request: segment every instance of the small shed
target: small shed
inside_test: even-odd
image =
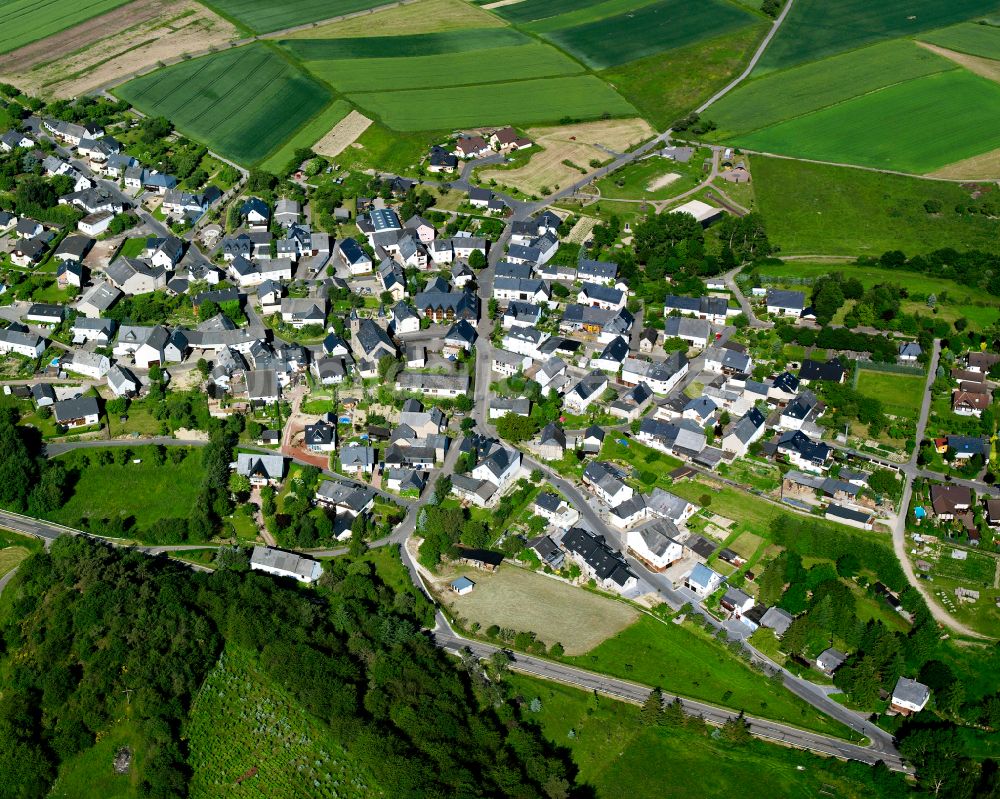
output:
[[[451,590],[458,595],[464,595],[469,593],[473,590],[475,583],[465,576],[462,576],[453,581],[450,585]]]

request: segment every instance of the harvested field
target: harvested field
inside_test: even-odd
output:
[[[391,36],[395,35],[431,33],[465,28],[502,27],[505,23],[496,17],[463,0],[420,0],[422,1],[376,12],[378,17],[363,16],[318,26],[288,34],[289,38],[320,39],[347,37]]]
[[[125,5],[128,0],[74,0],[70,2],[40,2],[36,0],[5,0],[0,6],[0,29],[4,34],[0,46],[0,53],[9,52],[63,31]]]
[[[632,624],[640,614],[626,604],[590,593],[555,579],[511,565],[503,564],[498,572],[492,574],[468,568],[442,570],[442,576],[436,586],[454,613],[471,622],[476,620],[484,630],[494,624],[519,631],[532,631],[548,646],[560,642],[568,655],[585,653]],[[468,576],[476,585],[472,592],[464,596],[457,596],[448,590],[447,585],[459,575]]]
[[[670,185],[681,177],[679,174],[671,172],[659,177],[647,184],[647,191],[652,192]]]
[[[1000,58],[1000,29],[991,25],[983,25],[972,23],[960,23],[960,24],[921,35],[919,39],[951,50],[992,59]]]
[[[976,74],[996,82],[1000,82],[1000,61],[950,50],[930,43],[920,42],[920,46],[938,55],[948,59]]]
[[[335,100],[326,108],[302,127],[280,147],[271,153],[265,161],[261,163],[261,168],[276,174],[282,174],[295,154],[296,150],[302,148],[311,148],[325,135],[351,112],[351,107],[345,100]]]
[[[140,0],[125,8],[98,18],[37,44],[22,48],[4,59],[0,80],[14,83],[31,94],[64,98],[79,96],[102,86],[118,83],[182,53],[197,53],[224,46],[240,36],[233,25],[193,0],[171,3],[164,0]]]
[[[317,154],[330,157],[334,157],[338,155],[351,144],[372,124],[372,120],[353,109],[347,116],[339,122],[321,139],[314,145],[313,149]]]
[[[489,10],[502,7],[516,4],[525,1],[523,0],[499,0],[482,6],[482,8]]]
[[[929,174],[932,177],[951,179],[993,179],[1000,178],[1000,148],[987,153],[969,158],[949,165]]]
[[[655,135],[654,131],[644,119],[611,120],[555,127],[529,129],[526,134],[543,149],[533,156],[527,165],[513,170],[493,169],[480,171],[479,175],[483,180],[495,179],[500,183],[514,187],[528,194],[538,194],[544,186],[551,189],[580,178],[580,172],[563,163],[564,159],[585,166],[593,159],[606,160],[609,154],[595,145],[599,144],[617,152],[621,152]]]

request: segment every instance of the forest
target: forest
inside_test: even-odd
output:
[[[544,741],[536,728],[519,723],[509,707],[494,705],[488,684],[459,669],[420,629],[428,617],[429,601],[411,592],[394,593],[369,562],[342,559],[330,564],[316,592],[249,571],[246,552],[223,549],[214,573],[198,573],[178,563],[78,537],[63,537],[49,551],[27,559],[3,594],[0,628],[0,797],[44,798],[64,761],[92,746],[126,711],[142,733],[140,794],[161,799],[187,796],[190,777],[184,731],[194,696],[224,649],[236,648],[331,731],[356,760],[362,763],[386,797],[566,797],[573,782],[572,767]]]

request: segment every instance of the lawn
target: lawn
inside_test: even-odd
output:
[[[999,244],[996,221],[979,214],[966,216],[954,212],[955,204],[973,202],[971,195],[980,186],[970,186],[783,159],[756,157],[753,161],[754,186],[759,210],[767,222],[770,240],[781,247],[781,254],[877,255],[898,248],[910,255],[927,252],[943,247],[996,251]],[[940,200],[943,211],[930,216],[923,206],[927,200]]]
[[[760,73],[818,59],[880,41],[912,35],[950,25],[996,10],[995,0],[899,0],[843,0],[833,3],[828,0],[796,0],[781,28],[765,52],[757,68]]]
[[[4,33],[3,40],[0,44],[0,53],[10,52],[30,43],[43,39],[124,5],[131,0],[75,0],[71,2],[40,2],[36,0],[5,0],[0,7],[0,28]]]
[[[856,164],[923,174],[947,165],[1000,147],[1000,84],[963,70],[953,70],[918,78],[858,97],[734,139],[735,144],[748,149],[827,161]],[[901,136],[900,120],[906,120],[905,135]]]
[[[1000,59],[1000,29],[989,25],[982,25],[969,22],[930,32],[920,35],[918,39],[958,52],[994,59]]]
[[[583,654],[634,622],[638,616],[637,612],[626,604],[588,592],[553,578],[504,563],[498,572],[490,574],[465,567],[448,569],[442,572],[442,587],[463,574],[477,584],[470,594],[459,596],[445,590],[444,599],[453,613],[468,622],[478,622],[483,630],[494,624],[520,632],[532,632],[548,646],[558,642],[571,654]]]
[[[266,159],[261,164],[261,168],[278,175],[283,172],[293,157],[296,150],[300,148],[310,148],[329,132],[333,127],[350,113],[351,107],[345,100],[335,100],[312,119],[307,122]]]
[[[357,94],[351,95],[350,99],[363,109],[375,114],[389,127],[403,131],[440,130],[479,125],[521,124],[551,122],[567,116],[579,119],[595,119],[607,114],[613,117],[633,116],[636,110],[604,82],[592,75],[584,75],[467,86]]]
[[[147,237],[142,237],[128,238],[124,240],[118,252],[117,257],[128,258],[137,258],[142,254],[146,247]]]
[[[551,30],[543,35],[596,70],[607,68],[665,51],[683,47],[748,26],[759,19],[749,11],[722,0],[702,0],[695,4],[680,0],[658,0],[647,5],[583,24]]]
[[[0,577],[15,569],[21,562],[31,554],[30,550],[23,546],[17,545],[0,547]]]
[[[625,785],[630,799],[685,799],[693,795],[716,796],[743,795],[734,786],[753,786],[753,792],[768,796],[819,799],[832,796],[856,799],[878,796],[878,789],[871,779],[871,769],[857,763],[848,763],[758,741],[738,746],[729,745],[714,735],[709,736],[683,727],[645,727],[640,721],[640,710],[636,706],[560,684],[513,673],[505,678],[519,696],[525,698],[524,717],[537,723],[553,746],[568,747],[578,770],[577,782],[586,786],[584,794],[600,799],[619,799]],[[536,712],[528,708],[536,697],[541,705]]]
[[[256,0],[213,0],[205,4],[220,15],[229,19],[240,27],[259,33],[266,33],[314,22],[332,19],[339,16],[365,10],[385,4],[383,0],[296,0],[292,2],[279,3]]]
[[[945,278],[910,271],[885,269],[878,266],[858,266],[836,263],[809,263],[801,261],[788,261],[779,265],[769,264],[756,267],[762,275],[812,279],[836,271],[859,280],[866,289],[878,284],[890,283],[905,287],[907,296],[902,305],[904,312],[928,314],[929,310],[925,300],[933,293],[938,299],[935,316],[946,321],[951,321],[964,316],[973,328],[981,329],[990,325],[1000,316],[1000,298]],[[787,357],[801,361],[803,353],[793,353],[786,344],[785,352]],[[802,285],[789,284],[790,288],[803,289]]]
[[[932,566],[931,572],[957,581],[963,581],[966,587],[980,588],[984,586],[992,587],[996,571],[996,559],[987,555],[967,551],[965,560],[952,557],[953,549],[946,545],[942,548],[941,556]]]
[[[207,677],[192,706],[191,719],[186,731],[190,752],[188,763],[192,769],[190,795],[196,799],[215,797],[268,797],[272,799],[296,799],[305,796],[363,797],[382,794],[370,782],[370,778],[349,755],[329,728],[320,724],[305,708],[254,666],[251,657],[230,645]]]
[[[916,419],[919,415],[926,380],[924,376],[872,371],[863,369],[858,372],[856,388],[862,395],[880,400],[886,413],[895,416]]]
[[[705,177],[703,168],[704,160],[712,155],[708,148],[699,148],[688,164],[679,164],[665,158],[655,155],[633,162],[596,182],[602,199],[667,199],[694,187]],[[662,185],[664,177],[675,174],[676,178],[666,185]]]
[[[128,719],[123,719],[104,733],[96,743],[64,761],[48,795],[49,799],[130,799],[144,795],[139,789],[140,764],[145,753],[146,741],[138,727]],[[115,772],[112,764],[119,749],[126,746],[133,751],[132,766],[129,774],[120,775]]]
[[[714,104],[706,114],[719,128],[712,136],[721,138],[762,128],[815,111],[888,86],[926,75],[956,69],[954,63],[907,40],[895,40],[752,79]]]
[[[145,113],[166,116],[182,132],[204,143],[221,154],[247,165],[256,163],[290,139],[330,102],[331,94],[326,88],[287,61],[271,46],[261,43],[254,44],[182,62],[135,79],[116,88],[116,93]]]
[[[783,688],[773,685],[765,676],[751,669],[720,644],[686,626],[680,626],[643,615],[632,625],[584,655],[562,659],[574,665],[652,686],[658,686],[666,691],[832,735],[843,737],[847,731]]]
[[[201,489],[202,471],[200,451],[185,448],[186,456],[178,465],[168,456],[166,462],[158,466],[151,459],[152,447],[133,447],[131,457],[142,459],[143,463],[92,465],[87,457],[97,458],[97,449],[75,451],[61,458],[68,468],[80,468],[80,474],[70,497],[60,509],[50,514],[52,520],[74,527],[83,518],[94,520],[112,518],[119,515],[134,517],[137,527],[141,530],[159,519],[174,517],[187,517],[194,507]]]
[[[724,35],[642,59],[604,71],[600,74],[642,113],[659,131],[665,129],[735,77],[752,55],[767,27],[764,23],[755,23]]]
[[[619,439],[620,433],[612,433],[605,438],[598,458],[628,466],[637,471],[639,481],[646,489],[657,485],[668,489],[672,483],[667,473],[684,464],[680,460],[631,439]],[[621,440],[627,441],[627,445],[618,442]]]
[[[505,64],[501,77],[511,81],[583,72],[582,66],[551,46],[537,42],[512,46],[472,50],[463,52],[406,57],[373,58],[357,57],[340,60],[306,62],[310,71],[342,92],[359,92],[414,89],[455,85],[488,84],[498,77],[497,64]],[[373,49],[369,55],[379,52]]]

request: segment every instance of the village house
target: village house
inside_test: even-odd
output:
[[[648,526],[628,532],[626,536],[626,540],[629,551],[636,557],[654,570],[661,571],[682,558],[684,553],[684,546],[674,539],[678,532],[676,527],[670,522],[658,522]]]
[[[930,689],[925,685],[917,681],[900,675],[891,695],[890,710],[905,716],[922,711],[926,706],[930,696]]]
[[[602,588],[622,593],[636,587],[638,579],[620,553],[613,549],[599,535],[575,526],[562,537],[561,545],[566,552],[580,567],[585,577],[594,580]]]
[[[699,598],[704,599],[716,591],[721,585],[723,581],[723,576],[703,564],[697,563],[684,580],[684,586],[695,594]]]
[[[64,428],[76,428],[95,425],[99,422],[100,410],[97,401],[93,396],[80,396],[59,401],[52,404],[56,424]]]
[[[323,574],[323,568],[319,562],[295,553],[287,552],[271,547],[258,545],[253,548],[250,560],[250,568],[255,571],[259,571],[281,577],[287,577],[305,583],[312,583],[318,580]]]

